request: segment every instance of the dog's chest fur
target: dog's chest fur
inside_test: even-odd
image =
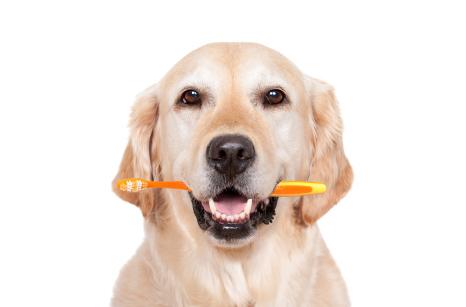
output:
[[[319,246],[321,239],[317,229],[308,229],[303,246],[297,246],[294,250],[291,243],[283,244],[279,235],[273,240],[263,241],[257,251],[241,261],[214,252],[198,254],[195,249],[184,248],[180,237],[180,248],[165,255],[164,247],[153,242],[151,236],[146,237],[146,241],[135,256],[122,271],[118,284],[120,296],[114,298],[113,306],[256,306],[309,306],[315,293],[315,287],[318,270]]]

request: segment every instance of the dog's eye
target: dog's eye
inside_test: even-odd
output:
[[[274,89],[267,91],[264,98],[264,102],[267,104],[272,105],[276,105],[282,103],[285,99],[286,96],[285,96],[284,92],[278,89]]]
[[[200,103],[201,101],[201,96],[199,92],[195,90],[191,89],[190,89],[188,90],[187,90],[182,94],[179,102],[182,104],[189,105],[195,105]]]

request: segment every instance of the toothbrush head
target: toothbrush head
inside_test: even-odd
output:
[[[136,192],[141,191],[147,188],[149,184],[147,180],[140,178],[129,178],[125,179],[122,179],[117,181],[117,185],[120,190],[130,192]]]

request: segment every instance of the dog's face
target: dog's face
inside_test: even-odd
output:
[[[348,190],[351,183],[351,169],[344,155],[341,140],[341,126],[337,106],[330,87],[324,83],[305,76],[283,56],[268,48],[255,44],[208,44],[186,56],[156,85],[144,92],[135,106],[132,118],[132,136],[117,178],[136,177],[158,180],[181,180],[187,183],[193,192],[170,192],[176,194],[169,203],[173,222],[186,224],[197,223],[200,229],[213,244],[224,247],[241,247],[254,241],[257,230],[272,222],[275,214],[289,215],[289,219],[296,218],[291,210],[277,209],[278,198],[269,196],[280,180],[312,180],[326,183],[329,190],[324,196],[314,196],[313,203],[295,202],[294,206],[280,199],[280,205],[302,209],[301,220],[311,224],[332,206]],[[157,215],[158,202],[163,202],[153,189],[136,196],[117,191],[120,196],[140,206],[146,216]]]

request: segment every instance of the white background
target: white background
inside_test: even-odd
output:
[[[136,94],[155,82],[186,53],[206,43],[216,41],[254,41],[270,46],[287,56],[309,75],[328,81],[336,88],[345,125],[344,139],[346,151],[356,174],[351,192],[320,221],[321,230],[347,282],[353,306],[466,306],[466,260],[465,133],[466,76],[465,11],[460,1],[284,1],[196,1],[187,2],[51,1],[2,1],[0,5],[0,171],[0,306],[107,306],[118,271],[143,239],[142,220],[139,210],[117,198],[111,191],[110,184],[117,170],[128,136],[127,123],[131,105]]]

